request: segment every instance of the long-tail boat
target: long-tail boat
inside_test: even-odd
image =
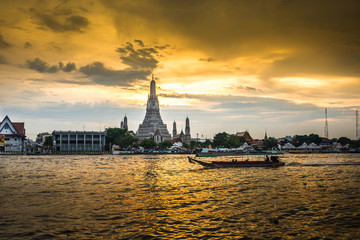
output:
[[[196,159],[189,156],[188,155],[188,159],[190,163],[196,163],[206,167],[218,168],[231,167],[275,167],[284,166],[285,164],[284,162],[280,162],[278,156],[271,156],[270,158],[266,157],[264,161],[247,161],[249,160],[243,161],[238,161],[234,159],[231,161],[217,161],[207,162]]]

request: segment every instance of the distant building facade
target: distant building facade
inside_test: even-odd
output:
[[[53,144],[56,151],[104,151],[105,149],[106,132],[84,131],[52,131]]]
[[[139,124],[139,127],[136,133],[136,136],[140,141],[151,138],[152,139],[156,138],[155,141],[160,142],[167,140],[171,140],[171,136],[168,131],[166,124],[164,124],[161,117],[160,112],[158,97],[156,94],[156,84],[153,76],[150,86],[150,94],[148,98],[145,118],[141,124]]]
[[[25,133],[24,122],[12,122],[8,116],[5,116],[5,117],[1,123],[0,121],[0,151],[12,151],[23,152],[24,150],[24,143],[26,138]]]

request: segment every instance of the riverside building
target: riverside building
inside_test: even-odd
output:
[[[24,122],[12,122],[8,116],[4,116],[6,117],[0,123],[0,152],[18,152],[20,153],[24,151],[24,142],[26,137],[25,134]]]
[[[54,146],[56,151],[104,151],[105,149],[106,132],[84,131],[53,131],[52,135],[53,141]]]

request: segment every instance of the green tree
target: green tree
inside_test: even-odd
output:
[[[228,135],[228,139],[227,143],[228,147],[232,148],[236,148],[240,147],[241,144],[240,139],[237,135],[233,134],[229,134],[231,135]]]
[[[298,147],[308,140],[308,136],[306,135],[295,135],[293,139],[294,141],[294,146]]]
[[[351,147],[358,149],[360,148],[360,139],[358,140],[353,140],[351,144]]]
[[[132,131],[127,131],[126,133],[119,138],[119,147],[124,148],[122,149],[128,148],[134,145],[138,140],[135,136],[135,133]]]
[[[338,140],[339,143],[343,146],[347,144],[351,144],[352,142],[352,140],[346,137],[340,137]]]
[[[314,143],[318,145],[322,142],[322,139],[319,135],[315,134],[311,133],[313,134],[310,134],[306,143],[309,144]]]
[[[294,141],[294,146],[298,147],[299,146],[303,144],[305,142],[307,144],[309,144],[314,143],[318,145],[322,142],[323,138],[322,139],[319,135],[311,133],[313,134],[308,135],[310,136],[304,135],[295,135],[293,139]],[[331,140],[334,141],[336,141],[336,139]]]
[[[199,148],[201,144],[198,142],[193,140],[191,141],[190,142],[190,149]]]
[[[50,147],[54,146],[53,145],[53,141],[52,136],[48,136],[47,138],[46,136],[43,146]]]
[[[164,150],[167,149],[173,145],[171,141],[170,140],[166,140],[162,142],[159,144],[160,149]]]
[[[154,140],[150,139],[144,139],[140,144],[140,146],[144,147],[144,149],[152,149],[157,146],[156,142]]]
[[[189,144],[188,144],[184,142],[183,143],[183,148],[189,149],[188,148],[190,147]]]
[[[263,145],[263,149],[266,150],[270,150],[274,148],[277,148],[278,146],[278,142],[275,138],[271,137],[269,138],[265,140],[264,139]]]
[[[213,143],[214,147],[227,147],[228,145],[228,135],[229,137],[228,133],[224,132],[222,133],[218,133],[214,136]]]
[[[218,147],[235,148],[239,147],[245,143],[246,142],[244,137],[240,137],[234,134],[229,134],[225,132],[221,133],[219,133],[215,135],[212,143],[215,146],[213,147]],[[206,142],[206,148],[210,143],[211,145],[211,140],[210,142]]]
[[[42,143],[43,139],[43,136],[50,135],[48,132],[41,132],[43,133],[39,133],[36,138],[36,143]]]
[[[139,140],[135,137],[135,135],[133,131],[127,131],[126,129],[116,128],[107,128],[106,131],[106,147],[108,148],[110,144],[113,145],[118,145],[120,148],[125,149],[135,145],[133,144]]]
[[[210,140],[208,139],[204,142],[206,143],[201,143],[201,147],[206,148],[208,148],[213,145],[213,142]]]

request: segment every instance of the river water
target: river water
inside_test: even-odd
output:
[[[246,168],[206,169],[201,166],[189,163],[184,155],[88,156],[0,156],[0,239],[7,239],[360,239],[360,154],[323,154],[293,155],[287,154],[281,157],[287,165],[277,168]]]

